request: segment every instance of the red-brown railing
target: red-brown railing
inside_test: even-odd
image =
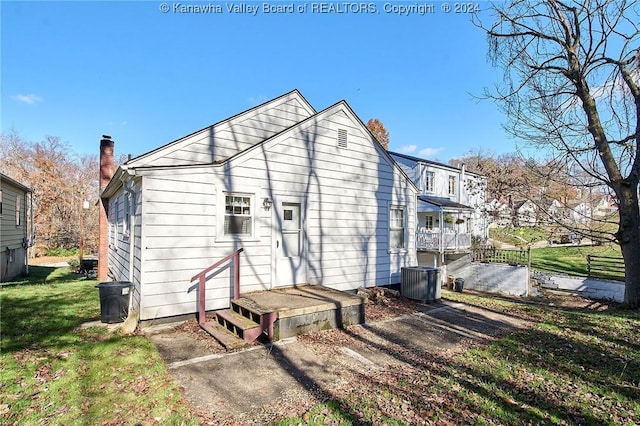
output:
[[[205,305],[206,299],[205,295],[206,279],[207,274],[216,268],[230,260],[233,259],[234,300],[238,298],[240,293],[240,269],[239,254],[245,250],[241,248],[239,249],[210,266],[191,278],[190,283],[197,279],[199,280],[199,288],[198,292],[199,302],[198,320],[201,327],[205,322]]]

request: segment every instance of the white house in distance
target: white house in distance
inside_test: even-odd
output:
[[[415,236],[418,189],[400,167],[380,145],[344,100],[318,112],[295,90],[284,95],[193,133],[131,160],[119,166],[100,194],[109,220],[103,231],[103,240],[108,242],[108,274],[112,280],[133,282],[132,308],[142,321],[195,313],[197,296],[191,277],[240,248],[240,293],[308,283],[343,290],[399,283],[401,267],[417,265]],[[232,270],[223,267],[207,280],[206,310],[228,309],[232,295]],[[101,158],[102,173],[108,177],[113,159]],[[106,136],[100,145],[113,148],[113,142]],[[112,149],[101,150],[101,155],[112,156]],[[103,255],[100,269],[107,266]]]
[[[484,241],[488,236],[488,219],[485,211],[487,180],[484,176],[466,171],[464,166],[460,168],[403,154],[391,152],[390,154],[401,166],[405,172],[414,182],[421,192],[418,198],[418,226],[416,236],[416,244],[420,264],[439,267],[447,264],[447,256],[470,252],[472,244],[472,236]]]
[[[28,220],[32,202],[32,192],[29,188],[4,174],[0,174],[0,281],[8,281],[26,273],[28,266],[28,248],[32,245],[33,237],[32,221]]]

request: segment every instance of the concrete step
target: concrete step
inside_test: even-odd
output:
[[[228,350],[238,349],[248,344],[242,339],[228,330],[227,328],[223,326],[219,323],[215,321],[211,321],[205,323],[202,328],[213,337]]]
[[[235,334],[246,342],[251,342],[257,338],[262,333],[262,329],[260,328],[260,324],[250,319],[231,309],[226,309],[228,310],[217,311],[216,316],[217,320],[220,324],[231,332]]]

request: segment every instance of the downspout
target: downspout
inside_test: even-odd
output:
[[[126,181],[124,172],[120,177],[123,188],[130,196],[131,201],[128,206],[130,222],[129,227],[129,269],[128,280],[133,286],[134,272],[134,258],[135,236],[135,214],[132,214],[132,204],[135,205],[136,201],[135,192],[131,187],[134,183]],[[128,311],[130,314],[133,304],[133,293],[129,299],[129,304]],[[135,208],[133,210],[135,213]]]

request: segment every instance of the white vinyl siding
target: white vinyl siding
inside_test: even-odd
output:
[[[197,283],[189,279],[220,259],[240,248],[245,249],[240,256],[240,283],[242,292],[266,290],[280,286],[274,279],[274,259],[281,218],[276,207],[279,200],[300,199],[302,215],[300,253],[306,264],[306,282],[344,290],[399,282],[400,268],[417,264],[413,232],[405,232],[404,249],[389,253],[390,206],[404,206],[404,230],[415,229],[415,189],[363,127],[360,121],[343,104],[338,104],[303,124],[243,153],[223,164],[181,168],[140,170],[144,191],[140,196],[142,214],[140,319],[144,320],[196,312],[197,306]],[[227,196],[250,197],[251,237],[224,238],[225,218]],[[220,309],[229,307],[233,269],[227,264],[208,275],[206,283],[206,310]],[[347,148],[338,148],[338,128],[348,131]],[[267,198],[275,204],[269,209],[264,208],[261,201]],[[225,144],[209,146],[210,150],[223,149]]]

